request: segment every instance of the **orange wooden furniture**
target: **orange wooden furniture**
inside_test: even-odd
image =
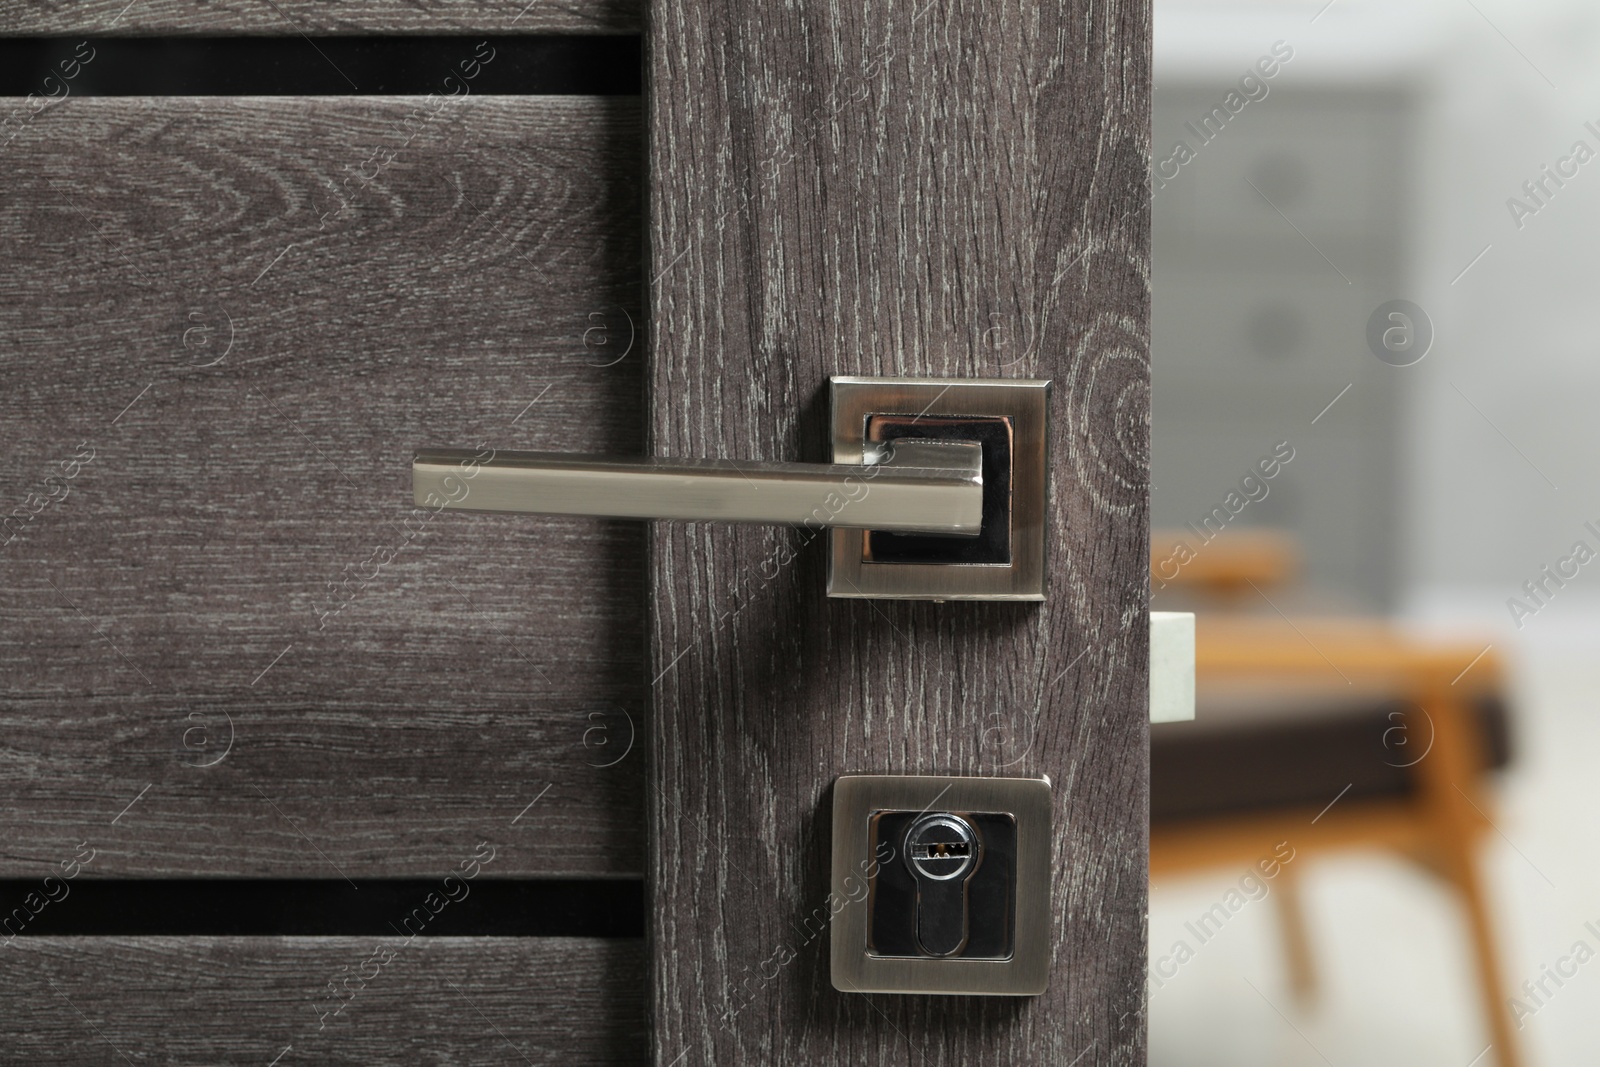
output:
[[[1235,692],[1288,701],[1382,700],[1411,710],[1395,727],[1405,735],[1383,738],[1388,749],[1371,755],[1401,769],[1372,776],[1362,767],[1352,767],[1349,791],[1281,807],[1238,805],[1232,810],[1165,819],[1153,809],[1150,854],[1153,879],[1170,872],[1257,860],[1287,840],[1300,856],[1342,848],[1380,846],[1397,850],[1442,874],[1461,896],[1476,959],[1483,1009],[1499,1065],[1519,1067],[1520,1061],[1484,885],[1476,866],[1476,844],[1491,824],[1483,791],[1489,746],[1480,709],[1502,692],[1500,657],[1482,643],[1417,639],[1379,620],[1290,620],[1278,615],[1201,615],[1197,623],[1196,678],[1204,709],[1207,694]],[[1312,992],[1314,980],[1295,882],[1301,868],[1297,863],[1274,888],[1282,909],[1292,984],[1302,996]],[[1241,729],[1270,730],[1282,727],[1284,717],[1267,715]],[[1156,728],[1158,740],[1202,723],[1175,723]],[[1399,775],[1400,788],[1390,788],[1388,775]],[[1354,788],[1356,779],[1370,780],[1368,787]]]
[[[1269,590],[1289,583],[1300,575],[1301,555],[1297,540],[1283,531],[1267,528],[1228,529],[1205,543],[1189,530],[1155,530],[1151,537],[1152,590],[1174,589],[1202,594],[1223,602],[1235,602],[1247,596],[1254,599],[1257,589]]]

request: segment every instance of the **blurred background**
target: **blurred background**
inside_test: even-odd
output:
[[[1600,342],[1595,323],[1600,257],[1600,6],[1575,0],[1325,0],[1258,3],[1155,0],[1152,606],[1198,612],[1198,720],[1152,728],[1151,1064],[1156,1065],[1591,1065],[1600,1052],[1600,863],[1593,847],[1600,804],[1600,418]]]

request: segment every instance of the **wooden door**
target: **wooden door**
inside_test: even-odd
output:
[[[50,82],[6,102],[0,277],[0,503],[0,724],[0,926],[0,1058],[31,1062],[1142,1063],[1146,832],[1147,10],[1141,6],[731,4],[331,4],[141,1],[18,5],[0,16],[0,37],[57,35]],[[823,461],[829,374],[1052,378],[1049,598],[1038,605],[828,601],[822,547],[802,531],[435,512],[409,503],[409,452],[430,445]],[[1038,999],[839,994],[828,984],[827,945],[801,921],[827,898],[829,786],[845,772],[1049,775],[1055,804],[1051,987]],[[348,34],[423,38],[439,66],[401,95],[352,88],[310,96],[176,96],[78,84],[126,38],[198,34],[306,47],[337,69]],[[471,90],[469,72],[600,36],[643,43],[643,95]]]
[[[664,454],[823,458],[827,439],[822,389],[829,373],[1053,379],[1049,598],[1041,605],[822,600],[823,546],[798,547],[807,535],[707,527],[655,527],[649,549],[653,731],[649,788],[652,1010],[657,1063],[1111,1064],[1142,1060],[1147,778],[1146,670],[1147,204],[1148,11],[1141,5],[994,3],[833,5],[691,0],[654,8],[647,32],[652,450]],[[1049,775],[1055,786],[1054,962],[1048,994],[1027,1000],[841,994],[829,987],[826,945],[803,920],[828,902],[829,785],[849,773]]]

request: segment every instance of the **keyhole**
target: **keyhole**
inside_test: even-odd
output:
[[[929,956],[948,956],[959,952],[968,941],[967,884],[981,860],[981,846],[976,830],[965,818],[949,813],[935,813],[922,816],[907,830],[905,854],[907,865],[917,882],[915,930],[919,947]]]

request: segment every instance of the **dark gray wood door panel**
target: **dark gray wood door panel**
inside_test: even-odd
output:
[[[7,1062],[36,1064],[223,1063],[453,1065],[532,1062],[591,1067],[641,1063],[646,1055],[642,943],[564,938],[236,938],[20,938],[0,952],[0,979],[7,989],[7,1009],[0,1017],[0,1049]]]
[[[641,751],[622,756],[642,722],[642,533],[636,525],[412,509],[408,455],[423,444],[636,452],[640,450],[639,117],[636,99],[469,98],[419,120],[420,99],[75,99],[42,115],[6,148],[0,272],[0,515],[19,513],[0,546],[0,874],[29,877],[86,837],[97,842],[96,875],[384,876],[431,870],[485,835],[530,834],[496,874],[614,874],[642,869]]]
[[[257,34],[262,35],[380,33],[599,33],[638,32],[641,13],[640,0],[570,0],[502,3],[489,0],[365,0],[358,4],[333,0],[151,0],[78,0],[69,4],[52,0],[9,0],[0,14],[0,35],[91,34]]]
[[[827,458],[825,381],[830,374],[1037,377],[1054,380],[1048,601],[1042,605],[825,601],[823,539],[803,532],[657,526],[651,536],[653,724],[650,829],[652,1003],[656,1064],[1142,1064],[1147,839],[1148,7],[1138,3],[770,4],[690,0],[656,7],[647,31],[650,149],[651,446],[655,453],[817,461]],[[1053,971],[1048,993],[1033,1000],[837,994],[828,976],[830,781],[842,773],[1049,775],[1054,783]]]

